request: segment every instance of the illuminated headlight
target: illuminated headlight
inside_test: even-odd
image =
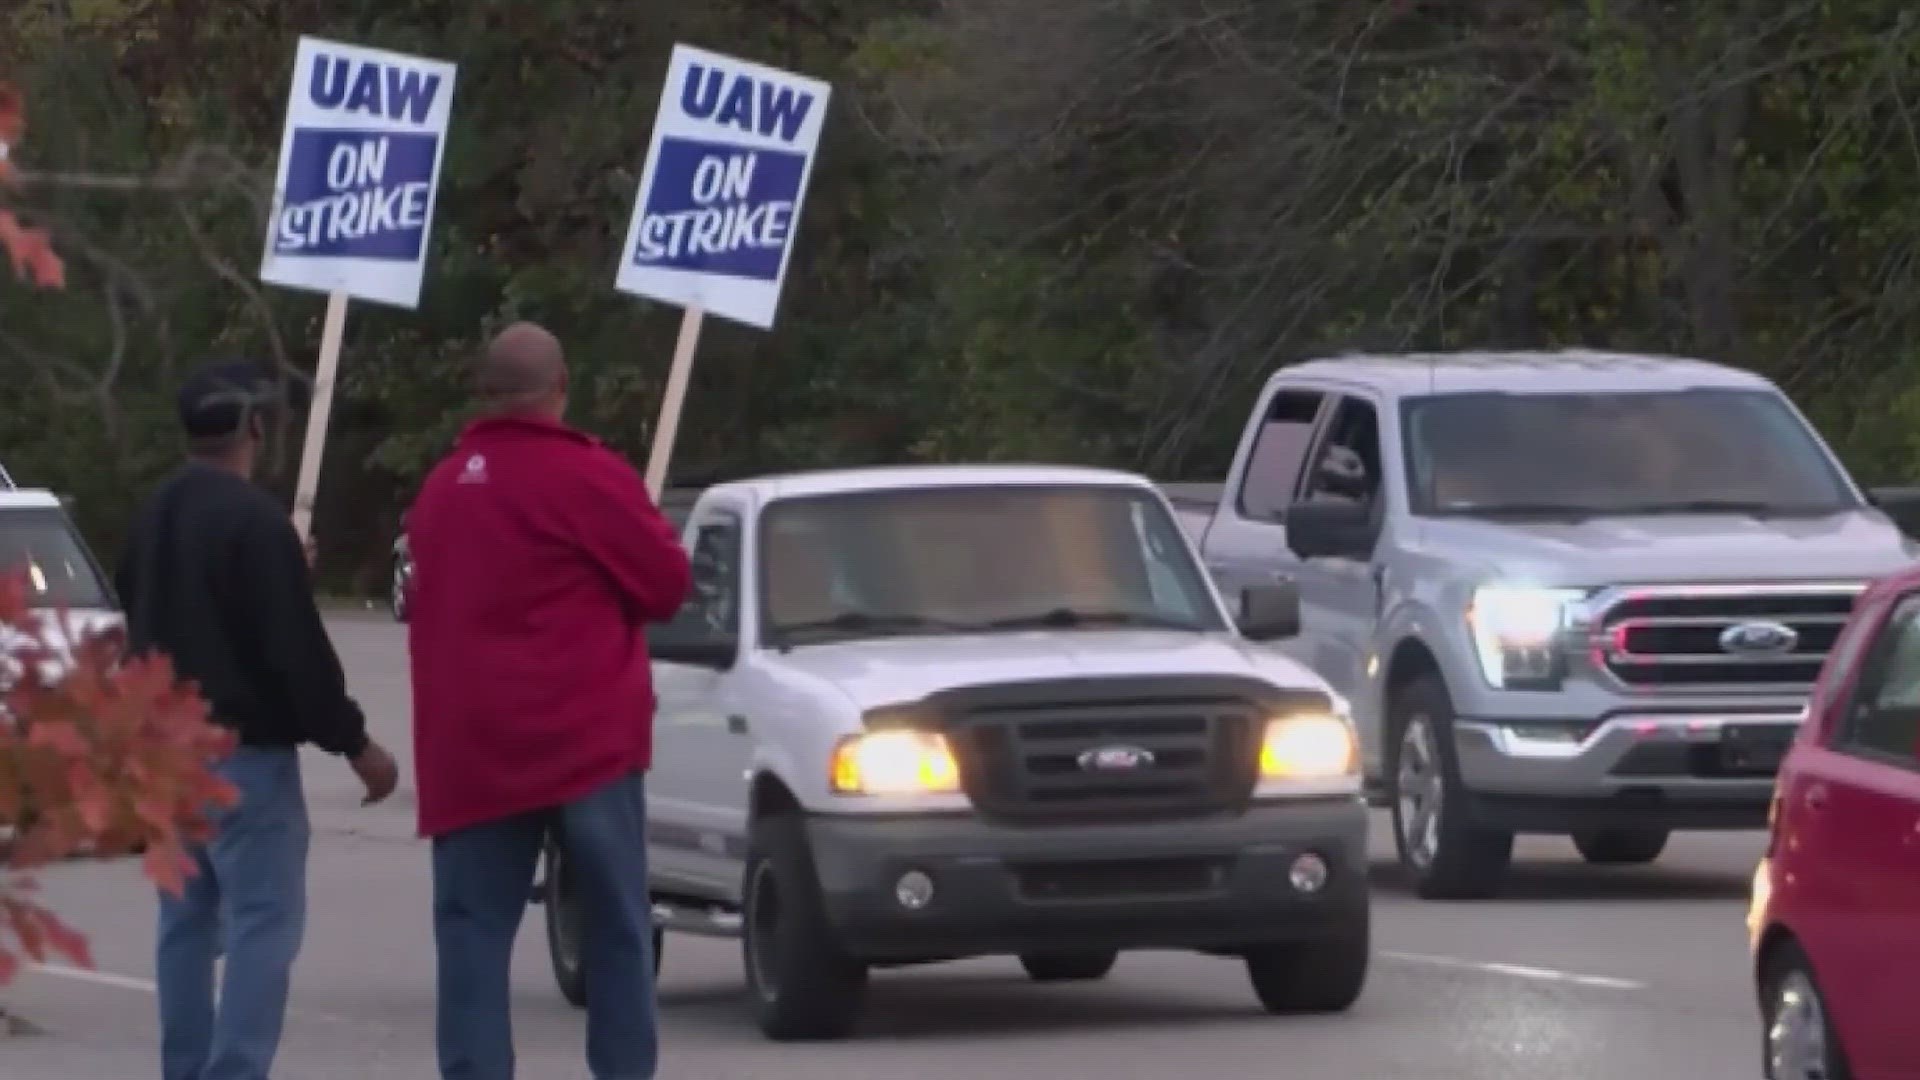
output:
[[[1269,721],[1265,730],[1259,757],[1260,777],[1264,780],[1326,780],[1356,775],[1358,770],[1357,742],[1351,724],[1340,716],[1328,714],[1307,714],[1275,718]]]
[[[830,769],[831,788],[838,795],[901,795],[951,793],[960,790],[958,765],[943,735],[907,729],[875,730],[843,739],[834,749]]]
[[[1570,622],[1571,609],[1584,595],[1581,590],[1516,586],[1483,586],[1475,591],[1466,616],[1482,674],[1492,686],[1511,689],[1552,688],[1565,673],[1561,639]]]

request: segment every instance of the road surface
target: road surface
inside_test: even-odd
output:
[[[1100,984],[1035,986],[1007,959],[877,973],[868,1018],[854,1042],[779,1047],[763,1042],[745,1014],[737,947],[731,942],[669,936],[661,982],[664,1036],[662,1076],[671,1080],[1036,1077],[1162,1080],[1177,1076],[1354,1078],[1358,1080],[1622,1080],[1639,1076],[1750,1080],[1758,1076],[1758,1029],[1744,951],[1745,886],[1762,842],[1755,834],[1681,836],[1655,868],[1591,870],[1560,840],[1525,842],[1511,892],[1498,902],[1423,904],[1393,885],[1388,834],[1376,821],[1376,961],[1365,997],[1348,1016],[1289,1020],[1260,1014],[1237,962],[1178,954],[1131,954]],[[412,837],[412,795],[406,786],[387,806],[362,810],[344,764],[313,754],[306,776],[316,826],[308,928],[278,1080],[419,1080],[436,1075],[432,1049],[433,984],[427,848]],[[97,970],[32,972],[0,998],[41,1030],[0,1042],[0,1080],[149,1080],[158,1075],[151,979],[152,901],[131,866],[87,866],[60,871],[45,883],[50,900],[93,939]],[[551,985],[536,907],[524,926],[514,979],[520,1075],[531,1080],[589,1080],[582,1056],[583,1022]],[[332,626],[356,692],[383,738],[407,764],[410,746],[403,629],[371,614],[336,616]]]

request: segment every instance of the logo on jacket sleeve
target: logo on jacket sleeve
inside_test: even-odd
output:
[[[486,460],[482,454],[476,453],[467,459],[463,470],[457,482],[464,484],[473,484],[486,483],[488,479]]]

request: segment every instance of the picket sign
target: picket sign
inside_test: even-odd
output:
[[[682,306],[683,317],[648,461],[645,483],[656,501],[663,489],[704,316],[710,314],[765,330],[772,327],[831,89],[819,80],[681,44],[672,54],[615,283],[619,291]]]
[[[452,63],[303,36],[298,43],[260,277],[266,283],[328,294],[294,507],[294,521],[303,541],[308,539],[350,298],[410,309],[417,308],[456,72]]]

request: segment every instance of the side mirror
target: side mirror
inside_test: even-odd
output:
[[[718,669],[729,669],[735,662],[738,650],[737,641],[710,637],[690,638],[658,633],[649,635],[648,649],[650,659],[657,662],[676,663]]]
[[[1243,637],[1258,642],[1282,640],[1297,636],[1301,630],[1300,601],[1296,585],[1289,583],[1248,587],[1242,591],[1238,627]]]
[[[1372,507],[1364,503],[1309,502],[1292,504],[1285,520],[1288,547],[1299,559],[1340,558],[1363,561],[1371,557],[1376,539]]]

